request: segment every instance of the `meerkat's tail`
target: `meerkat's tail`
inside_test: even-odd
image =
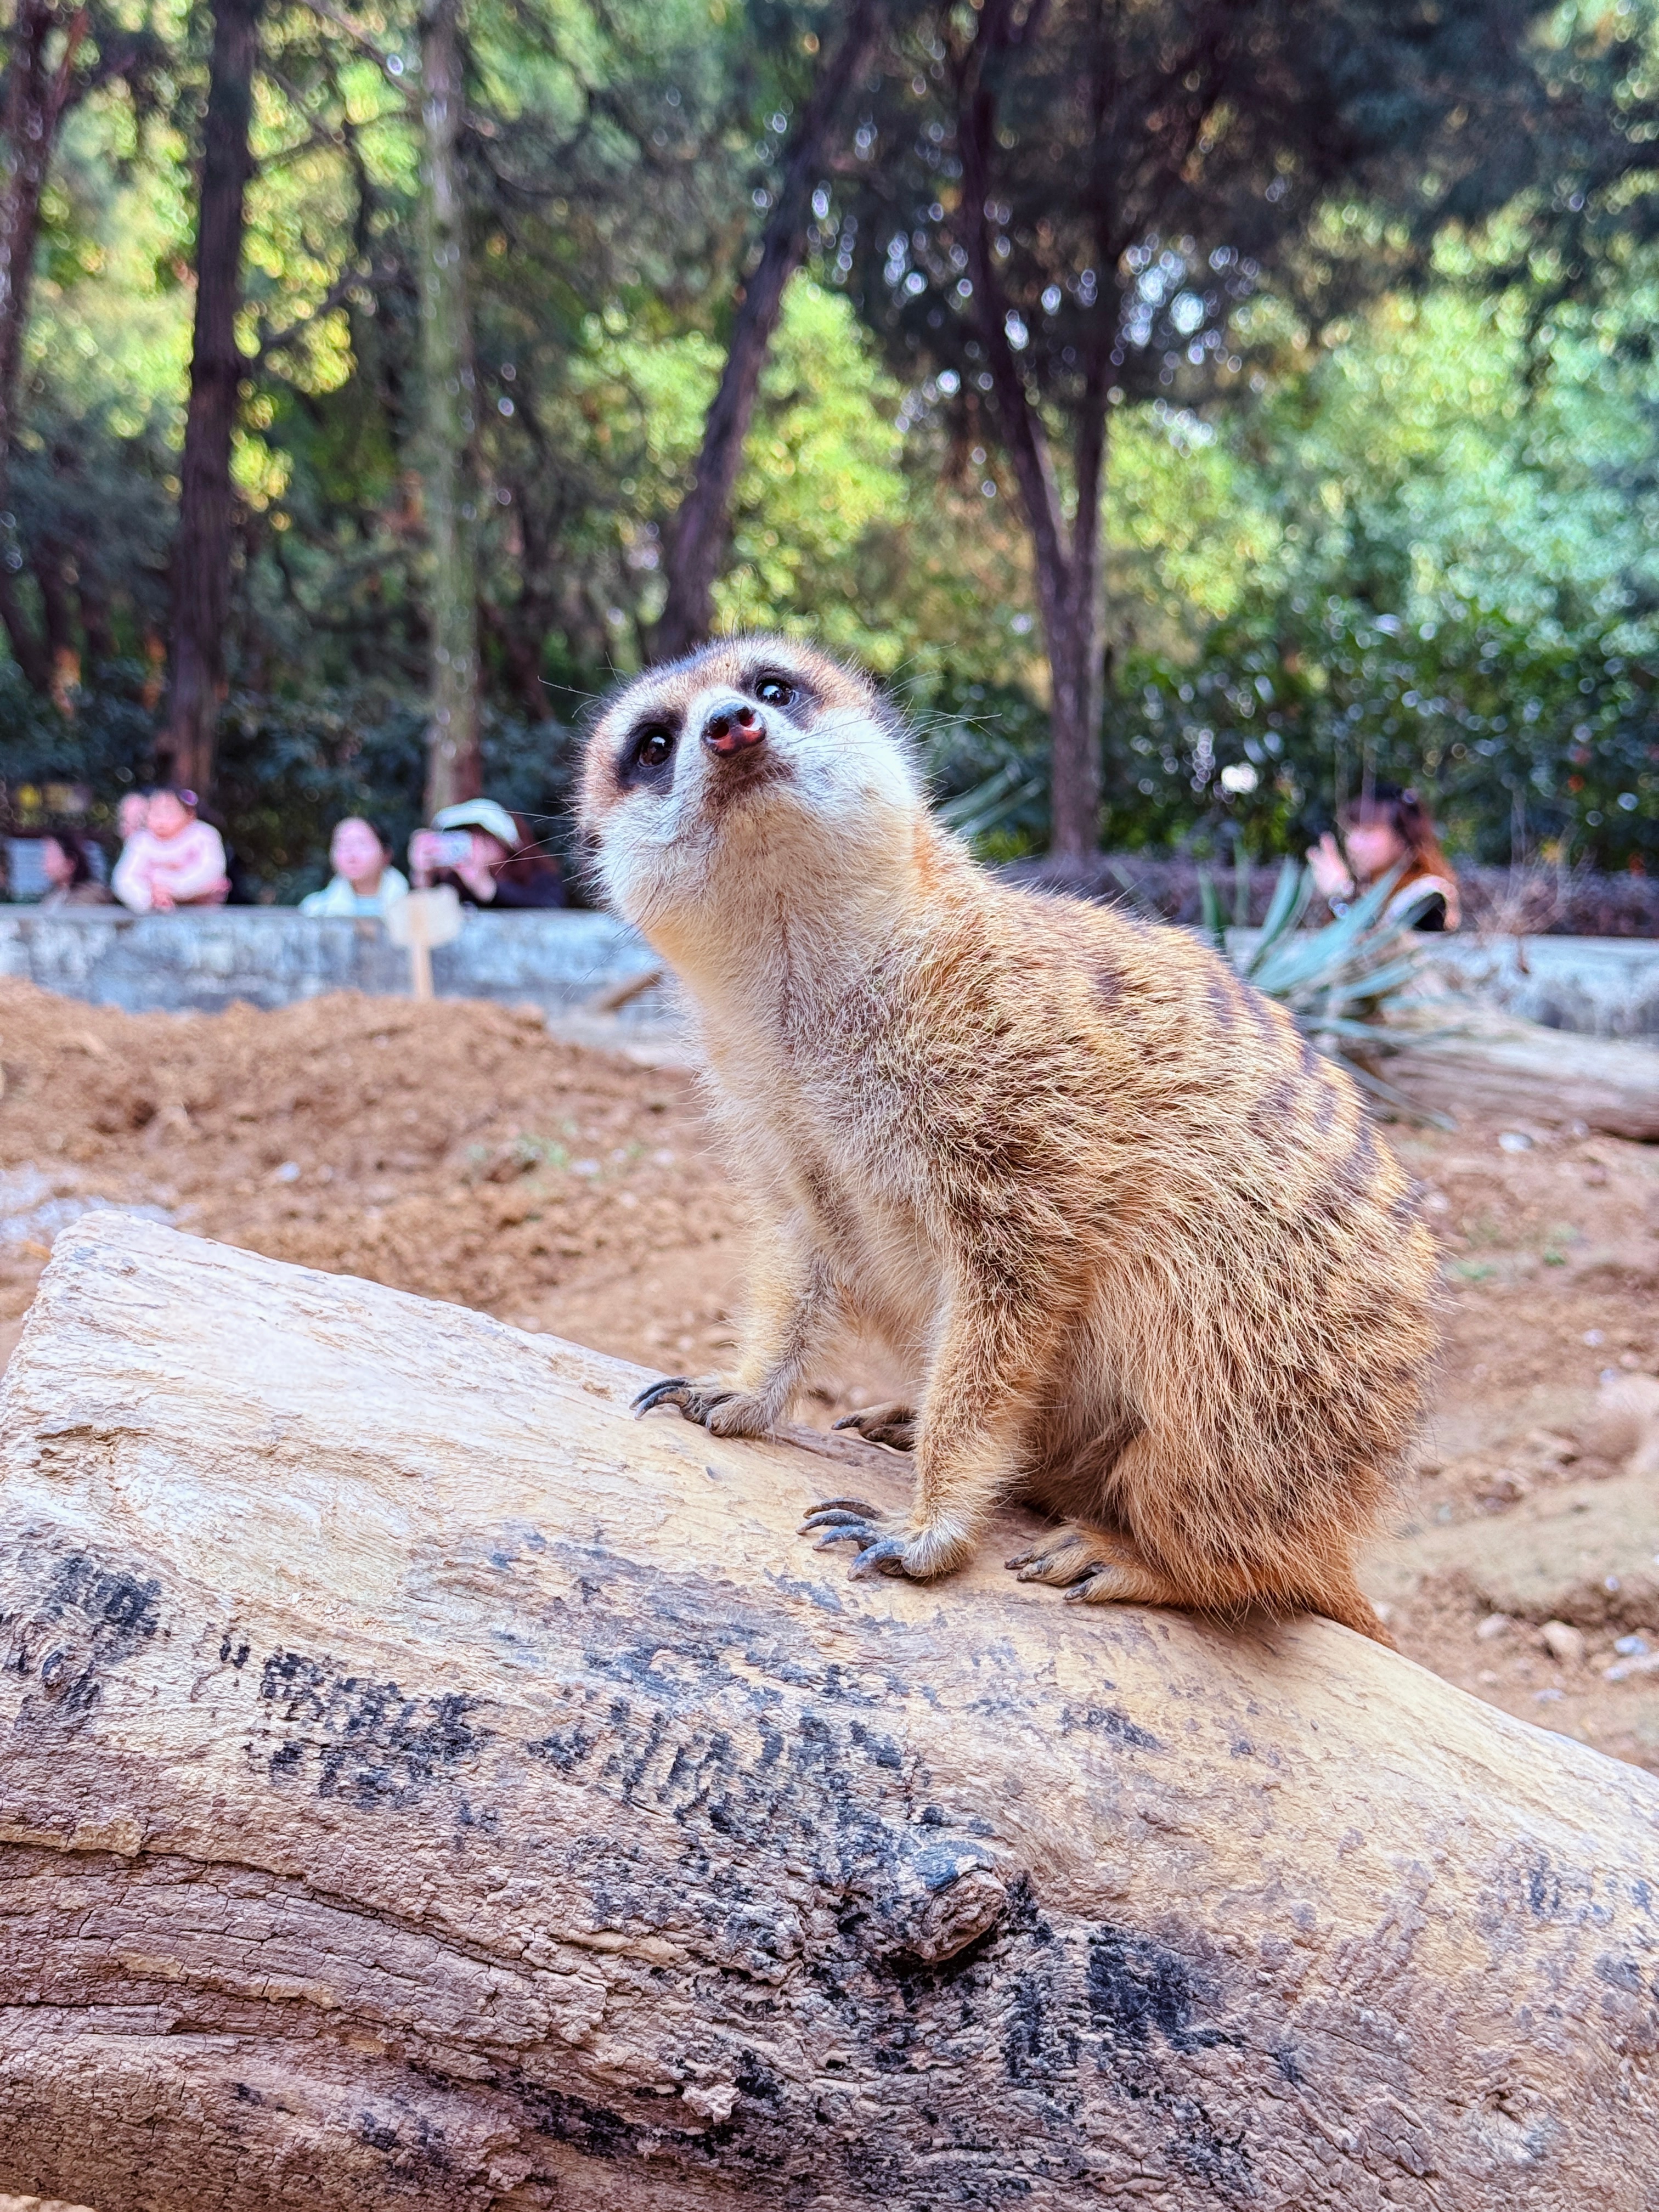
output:
[[[1397,1650],[1399,1646],[1352,1574],[1332,1579],[1317,1591],[1309,1593],[1305,1601],[1309,1609],[1327,1617],[1389,1649]]]

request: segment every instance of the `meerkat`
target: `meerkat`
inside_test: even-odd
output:
[[[678,974],[694,1003],[718,1121],[758,1228],[745,1337],[734,1375],[713,1381],[667,1376],[640,1395],[724,1437],[762,1437],[781,1423],[834,1321],[873,1328],[916,1378],[915,1402],[872,1408],[836,1425],[914,1452],[914,1504],[902,1519],[837,1498],[807,1514],[803,1532],[857,1547],[851,1572],[934,1578],[969,1559],[1000,1500],[1021,1499],[1060,1523],[1009,1565],[1082,1601],[1137,1601],[1237,1616],[1249,1607],[1314,1611],[1389,1643],[1354,1571],[1416,1420],[1432,1342],[1433,1250],[1402,1175],[1347,1076],[1194,934],[994,879],[931,815],[901,716],[862,676],[797,641],[765,635],[723,641],[629,683],[600,712],[586,749],[580,807],[585,844],[610,900]]]

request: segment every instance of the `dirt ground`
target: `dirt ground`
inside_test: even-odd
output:
[[[480,1308],[516,1326],[559,1334],[659,1369],[705,1372],[729,1358],[742,1271],[742,1226],[686,1073],[556,1042],[536,1011],[334,995],[270,1013],[130,1017],[0,981],[0,1356],[9,1351],[58,1226],[96,1203],[141,1208],[195,1233]],[[1626,1443],[1596,1426],[1597,1385],[1659,1369],[1659,1147],[1470,1122],[1453,1134],[1407,1127],[1392,1133],[1443,1243],[1447,1332],[1431,1423],[1366,1577],[1407,1654],[1505,1710],[1659,1771],[1659,1478],[1620,1473]],[[890,1395],[891,1379],[849,1346],[816,1387],[807,1418]]]

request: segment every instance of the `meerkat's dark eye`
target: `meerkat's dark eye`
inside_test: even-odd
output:
[[[769,675],[761,678],[755,684],[755,696],[761,702],[787,708],[794,703],[798,695],[795,687],[779,676]]]
[[[672,784],[678,727],[675,720],[647,721],[636,725],[625,739],[617,760],[617,783],[623,789],[643,787],[660,793]]]

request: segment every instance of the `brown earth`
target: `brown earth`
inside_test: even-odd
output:
[[[240,1007],[219,1017],[125,1016],[0,981],[0,1357],[9,1351],[58,1226],[91,1203],[142,1206],[196,1233],[483,1309],[518,1327],[550,1331],[662,1370],[705,1372],[729,1358],[742,1265],[742,1227],[686,1073],[556,1041],[535,1011],[335,995],[265,1014]],[[1446,1338],[1431,1424],[1366,1580],[1407,1655],[1509,1711],[1659,1771],[1659,1674],[1615,1644],[1636,1638],[1659,1654],[1659,1478],[1620,1474],[1624,1443],[1597,1434],[1592,1415],[1600,1377],[1659,1370],[1659,1148],[1470,1121],[1452,1135],[1413,1128],[1392,1133],[1445,1247]],[[810,1417],[890,1394],[891,1378],[849,1346],[819,1381]]]

